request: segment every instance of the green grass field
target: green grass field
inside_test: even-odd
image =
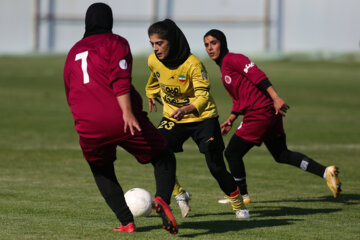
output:
[[[179,235],[173,236],[161,229],[161,219],[154,215],[135,219],[138,233],[129,234],[112,231],[119,223],[100,195],[78,145],[78,138],[73,126],[72,117],[65,99],[62,76],[64,56],[51,57],[0,57],[0,239],[53,239],[213,239],[360,239],[360,233],[360,84],[360,62],[312,62],[289,60],[256,62],[267,74],[279,93],[291,107],[284,121],[289,148],[304,153],[325,165],[336,165],[340,168],[343,193],[338,199],[334,199],[324,180],[290,166],[277,164],[263,146],[254,149],[244,158],[247,169],[249,191],[253,202],[248,205],[252,218],[248,220],[237,220],[229,205],[220,205],[216,201],[224,196],[208,171],[203,157],[190,139],[184,146],[185,152],[177,154],[179,179],[185,188],[192,193],[192,211],[189,218],[182,219],[174,200],[172,206],[179,225]],[[134,187],[142,187],[154,194],[154,179],[151,165],[141,166],[127,153],[119,149],[116,167],[119,180],[125,191]],[[213,62],[205,62],[212,85],[212,93],[217,103],[221,122],[225,120],[231,108],[231,102],[219,79],[219,69]],[[144,97],[144,88],[149,72],[144,58],[134,58],[133,83]],[[158,123],[161,113],[149,115],[154,123]],[[230,139],[226,136],[225,143]]]

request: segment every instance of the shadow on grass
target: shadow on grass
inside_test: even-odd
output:
[[[178,237],[189,238],[194,238],[198,236],[210,234],[219,234],[234,231],[240,231],[245,229],[249,229],[269,227],[290,225],[297,221],[303,221],[303,219],[295,218],[288,218],[292,216],[303,216],[317,214],[326,214],[341,211],[341,208],[305,208],[281,206],[252,206],[250,213],[253,218],[246,220],[217,220],[215,216],[213,221],[197,221],[197,218],[212,216],[234,215],[234,212],[223,212],[199,214],[192,214],[188,217],[189,221],[183,222],[179,225],[179,233]],[[253,203],[259,203],[304,202],[338,202],[351,205],[352,204],[359,204],[360,199],[360,195],[356,194],[344,194],[335,200],[332,196],[326,196],[310,199],[294,199],[270,201],[259,201]],[[181,234],[181,229],[185,229],[204,230],[204,232],[199,233],[199,232],[191,234]],[[157,225],[155,226],[149,226],[137,228],[138,232],[150,231],[161,226]],[[288,217],[285,219],[274,219],[275,216],[276,218],[283,217]],[[155,214],[149,217],[159,218]],[[265,218],[273,218],[271,219],[260,219]]]
[[[179,225],[179,233],[178,237],[184,237],[193,238],[202,235],[217,233],[224,233],[232,231],[240,231],[245,229],[249,229],[269,227],[290,225],[297,221],[303,221],[303,219],[295,218],[288,218],[292,216],[303,216],[317,214],[326,214],[341,211],[342,209],[338,208],[334,209],[328,208],[302,208],[296,207],[274,206],[254,206],[250,212],[253,218],[246,220],[235,219],[233,220],[216,220],[216,216],[213,221],[196,221],[196,218],[215,216],[235,215],[233,212],[223,212],[203,214],[193,214],[188,217],[189,221],[183,222]],[[181,234],[181,229],[186,229],[203,230],[205,232],[189,234]],[[143,227],[137,229],[138,232],[150,231],[160,226],[149,226]],[[275,219],[273,218],[288,217],[284,219]],[[265,217],[270,219],[260,219]],[[273,201],[277,203],[280,201]],[[154,215],[153,217],[158,217]]]
[[[268,217],[295,216],[307,215],[316,214],[328,213],[337,212],[343,210],[340,208],[302,208],[296,207],[274,206],[253,206],[250,211],[250,214],[252,218],[264,217]],[[190,219],[199,217],[203,217],[212,215],[216,216],[217,215],[223,215],[221,216],[230,215],[234,215],[234,213],[232,212],[223,212],[221,213],[198,214],[189,215],[191,216],[187,217]]]
[[[292,221],[302,221],[297,219],[264,219],[260,220],[258,219],[240,220],[233,219],[235,220],[224,220],[202,221],[198,221],[184,222],[179,225],[179,235],[176,237],[187,238],[193,238],[197,237],[201,235],[226,233],[232,231],[240,231],[244,229],[248,229],[268,227],[281,226],[293,224]],[[200,232],[188,234],[181,234],[182,229],[204,230],[204,232],[198,233]],[[137,228],[137,232],[150,231],[158,227],[154,226],[148,226],[146,227]]]
[[[306,208],[290,207],[268,206],[264,207],[264,206],[260,207],[255,207],[251,212],[251,214],[255,217],[271,217],[292,216],[297,216],[306,215],[331,213],[340,211],[343,209],[338,208],[334,209],[330,208]],[[262,210],[255,210],[256,208],[260,208]]]
[[[340,194],[340,196],[339,197],[335,199],[335,198],[329,195],[316,198],[310,198],[303,199],[299,198],[295,199],[285,199],[281,200],[265,201],[251,201],[254,203],[272,203],[291,202],[337,202],[342,203],[348,205],[355,205],[360,204],[360,194]]]

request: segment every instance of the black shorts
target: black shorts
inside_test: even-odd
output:
[[[213,118],[204,120],[200,122],[186,123],[176,123],[164,117],[163,117],[158,127],[160,133],[164,136],[173,152],[182,152],[183,150],[182,146],[185,141],[190,137],[195,141],[198,146],[201,153],[212,152],[218,152],[224,150],[224,144],[223,139],[221,133],[220,126],[218,118]]]

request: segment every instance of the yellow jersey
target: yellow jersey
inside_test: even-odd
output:
[[[169,69],[159,61],[153,52],[148,58],[148,65],[151,71],[151,73],[146,86],[146,96],[149,98],[161,97],[163,104],[163,116],[177,123],[182,123],[199,122],[210,118],[217,117],[218,115],[215,103],[210,93],[210,84],[205,67],[197,57],[191,54],[184,63],[175,69]],[[179,121],[170,117],[174,110],[192,104],[197,109],[197,113],[187,114]]]

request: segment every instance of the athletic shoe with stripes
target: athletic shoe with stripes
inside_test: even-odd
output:
[[[178,232],[178,226],[174,216],[173,215],[170,208],[167,203],[164,202],[162,198],[158,196],[153,200],[152,205],[151,207],[154,212],[154,213],[158,213],[162,219],[163,223],[163,228],[172,234],[177,234]]]
[[[230,194],[230,196],[226,196],[226,197],[229,201],[231,204],[234,211],[235,211],[236,217],[237,218],[245,219],[250,218],[250,214],[248,210],[247,210],[245,206],[241,195],[240,194],[238,188],[236,191]]]
[[[249,194],[243,194],[245,195],[241,195],[243,199],[243,201],[245,204],[249,204],[251,202],[251,198],[250,198]],[[230,203],[230,202],[227,197],[228,196],[224,196],[224,199],[222,199],[218,200],[218,203],[225,204]]]

